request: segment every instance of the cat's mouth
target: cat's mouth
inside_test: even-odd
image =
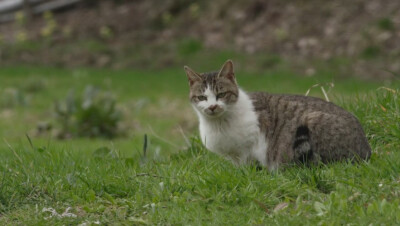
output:
[[[212,117],[218,117],[222,115],[224,111],[222,108],[218,108],[220,109],[216,109],[213,111],[209,109],[204,110],[204,112],[207,116]]]

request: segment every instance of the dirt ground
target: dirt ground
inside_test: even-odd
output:
[[[179,64],[176,55],[211,50],[233,51],[247,55],[274,54],[297,65],[308,65],[315,60],[329,61],[343,58],[345,67],[350,68],[346,73],[369,78],[387,78],[400,73],[400,2],[388,0],[355,1],[335,0],[322,3],[316,0],[304,1],[255,0],[251,1],[213,1],[209,0],[203,1],[166,0],[161,2],[154,0],[120,1],[109,1],[103,0],[96,3],[92,1],[43,15],[37,15],[30,21],[19,18],[13,22],[0,24],[0,38],[1,42],[0,59],[3,64],[17,62],[77,66],[116,67],[143,66],[143,58],[161,62],[165,66]],[[302,70],[310,69],[306,66]]]

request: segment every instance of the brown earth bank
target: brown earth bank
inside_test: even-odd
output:
[[[163,67],[174,67],[184,63],[206,58],[218,52],[225,52],[224,56],[231,56],[246,59],[262,59],[252,66],[262,68],[270,68],[283,61],[289,63],[290,67],[304,74],[312,75],[317,65],[332,64],[344,76],[352,75],[365,78],[387,78],[398,77],[400,70],[400,1],[384,0],[336,0],[328,1],[306,0],[260,0],[240,1],[224,0],[219,1],[203,0],[171,0],[159,1],[155,0],[115,1],[100,0],[98,1],[84,1],[71,7],[35,16],[28,21],[23,13],[17,13],[14,21],[0,24],[0,59],[2,65],[19,63],[67,66],[86,66],[122,68],[131,67],[142,68]]]

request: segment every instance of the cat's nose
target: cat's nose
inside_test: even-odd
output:
[[[213,111],[219,106],[215,105],[211,105],[210,107],[209,105],[209,109],[212,111]]]

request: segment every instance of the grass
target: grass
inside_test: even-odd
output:
[[[0,69],[0,94],[11,89],[20,93],[26,102],[13,101],[11,105],[0,107],[0,225],[21,225],[132,224],[170,224],[193,225],[217,224],[221,225],[266,224],[317,224],[328,225],[351,224],[359,225],[374,224],[386,224],[391,225],[400,223],[400,136],[400,105],[398,83],[394,83],[383,88],[381,83],[333,77],[334,72],[318,73],[312,77],[301,77],[282,69],[271,70],[260,74],[237,73],[239,84],[247,90],[261,90],[273,92],[304,94],[315,83],[335,82],[335,86],[328,95],[332,99],[355,114],[363,124],[373,151],[371,161],[355,165],[346,162],[311,168],[293,167],[283,171],[272,173],[250,166],[236,167],[224,159],[205,150],[197,138],[197,120],[189,105],[187,98],[187,82],[182,68],[153,71],[124,71],[81,69],[72,70],[38,67],[9,67]],[[112,140],[79,138],[70,140],[56,140],[51,133],[36,135],[37,122],[46,121],[56,126],[52,112],[53,101],[65,97],[69,89],[73,88],[80,93],[90,83],[112,91],[117,96],[119,105],[124,113],[124,123],[130,129],[127,136]],[[144,134],[148,134],[149,140],[148,148],[145,157],[142,150]],[[322,93],[317,88],[311,90],[310,95],[323,97]],[[189,138],[189,144],[186,143],[181,131]],[[26,133],[32,141],[32,146],[27,140]]]

